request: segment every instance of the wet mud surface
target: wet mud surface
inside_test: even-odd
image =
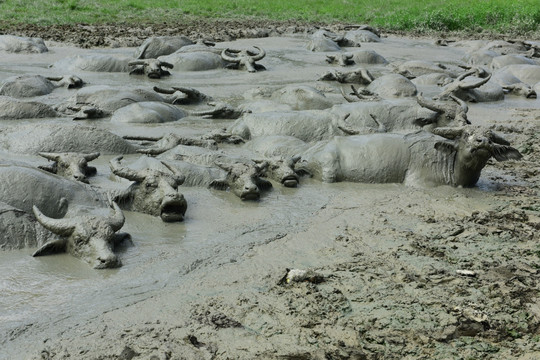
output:
[[[243,202],[231,193],[198,188],[182,189],[190,207],[182,224],[166,224],[149,215],[127,212],[124,230],[132,235],[133,243],[120,249],[123,268],[97,271],[69,255],[31,258],[32,249],[0,252],[0,359],[448,359],[535,359],[540,357],[540,249],[539,160],[540,100],[506,96],[505,101],[470,105],[469,121],[501,132],[525,156],[521,161],[489,162],[476,187],[469,189],[446,187],[422,188],[393,184],[322,183],[304,178],[296,190],[277,185],[257,202]],[[262,46],[269,54],[261,62],[269,70],[253,74],[223,70],[183,73],[156,81],[124,74],[81,73],[88,84],[127,84],[141,86],[189,86],[232,103],[241,103],[241,94],[255,86],[277,87],[293,83],[329,88],[314,79],[328,68],[323,55],[305,51],[307,37],[299,33],[285,36],[234,40],[225,36],[214,40],[231,41],[218,46]],[[0,60],[0,80],[22,73],[49,74],[48,65],[65,56],[93,51],[131,56],[144,34],[137,34],[127,42],[114,43],[117,29],[95,41],[81,41],[88,33],[66,39],[60,27],[48,36],[49,54],[7,55]],[[364,44],[392,61],[415,59],[442,61],[459,60],[462,49],[435,47],[432,40],[388,36],[381,43]],[[161,134],[176,130],[193,136],[231,124],[230,120],[203,120],[189,118],[180,122],[154,125],[117,125],[105,119],[82,123],[102,127],[120,135]],[[109,154],[93,161],[99,173],[90,184],[110,187]],[[316,281],[285,281],[287,269],[308,269],[319,274]],[[54,119],[2,121],[0,125],[52,123],[72,122],[67,117]],[[61,89],[39,100],[52,104],[70,96],[69,90]],[[42,164],[38,157],[2,153],[3,156]],[[83,49],[72,45],[111,46],[115,48]],[[338,97],[339,93],[330,87],[329,96]],[[425,87],[423,93],[433,95],[434,89]],[[126,161],[137,159],[137,155],[128,155]]]

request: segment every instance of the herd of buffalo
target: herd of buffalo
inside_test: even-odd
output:
[[[328,70],[313,82],[333,84],[341,93],[329,95],[314,86],[293,84],[275,89],[254,88],[245,94],[243,103],[234,105],[214,99],[194,88],[184,86],[140,88],[84,83],[84,73],[113,72],[150,78],[156,81],[190,71],[248,71],[255,80],[259,71],[273,71],[259,63],[273,54],[259,46],[251,49],[223,48],[208,40],[193,41],[183,36],[152,37],[146,40],[131,57],[100,53],[63,58],[50,66],[49,71],[71,73],[53,76],[19,74],[5,79],[0,85],[0,155],[0,248],[7,250],[25,247],[37,247],[34,256],[66,251],[86,261],[96,268],[119,267],[121,263],[114,251],[114,246],[130,236],[119,232],[125,221],[122,210],[140,212],[161,218],[165,222],[183,221],[189,205],[182,193],[182,187],[193,186],[229,191],[245,201],[260,201],[261,193],[278,184],[289,187],[301,186],[302,177],[309,176],[324,182],[399,183],[416,186],[437,186],[474,187],[490,158],[500,161],[521,159],[521,153],[499,134],[477,125],[467,116],[469,103],[501,101],[509,94],[535,100],[540,87],[540,43],[495,41],[438,42],[437,46],[462,46],[467,54],[460,63],[441,63],[415,60],[392,63],[373,50],[364,50],[359,44],[384,41],[376,29],[366,26],[355,26],[341,35],[322,28],[310,35],[305,51],[325,56]],[[102,127],[83,125],[75,120],[110,119],[111,123],[142,124],[172,123],[186,117],[222,119],[231,119],[226,129],[219,128],[200,136],[188,136],[180,130],[161,137],[142,135],[121,137]],[[48,48],[41,39],[0,34],[0,53],[24,54],[48,52]],[[92,182],[97,170],[88,164],[102,154],[111,155],[110,176],[129,180],[132,184],[121,190],[106,189]],[[39,101],[59,88],[68,88],[71,96],[56,104]],[[437,86],[441,90],[434,97],[425,96],[417,90],[423,86]],[[24,156],[43,157],[43,164],[39,166],[24,161]],[[124,155],[141,153],[136,161],[126,161]],[[109,214],[97,213],[91,209],[108,209]],[[204,109],[192,110],[199,103]]]

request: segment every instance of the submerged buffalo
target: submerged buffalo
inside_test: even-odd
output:
[[[120,234],[115,233],[120,230],[124,224],[125,220],[124,215],[116,203],[112,202],[111,206],[113,211],[111,215],[107,217],[84,215],[78,217],[57,219],[45,216],[36,206],[33,206],[33,212],[38,222],[45,228],[55,234],[59,235],[59,238],[46,243],[35,252],[32,256],[38,256],[47,255],[60,252],[67,252],[87,262],[97,269],[112,268],[121,266],[121,262],[113,251],[115,245],[126,239],[129,235],[124,233]]]
[[[297,166],[298,170],[306,172],[325,182],[346,181],[368,183],[404,183],[410,185],[444,185],[472,187],[476,184],[487,161],[492,157],[499,161],[522,158],[520,152],[509,145],[507,141],[489,130],[469,127],[460,128],[436,128],[432,133],[421,131],[409,134],[378,134],[342,137],[335,137],[332,141],[319,143],[302,154],[302,160]]]
[[[82,79],[74,75],[69,75],[53,77],[44,77],[40,75],[22,75],[20,76],[12,77],[5,80],[0,88],[0,95],[4,95],[19,98],[39,96],[46,95],[50,93],[55,89],[59,87],[65,87],[69,89],[73,89],[82,87],[84,83]]]
[[[49,165],[39,166],[40,169],[69,178],[86,183],[88,183],[88,177],[96,174],[97,171],[95,167],[88,166],[88,162],[94,160],[100,156],[99,152],[87,154],[69,152],[65,153],[54,153],[40,152],[39,155],[53,162],[53,163]]]
[[[124,208],[128,210],[141,212],[155,216],[159,216],[165,222],[174,222],[183,220],[187,207],[187,203],[183,195],[178,192],[178,186],[184,182],[185,177],[153,169],[135,170],[122,166],[120,160],[124,157],[118,156],[110,161],[110,167],[113,174],[134,182],[127,190],[115,197],[115,201],[118,201]]]

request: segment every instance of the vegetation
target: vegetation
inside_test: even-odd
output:
[[[156,23],[186,21],[195,17],[216,18],[243,19],[251,17],[272,20],[296,20],[308,22],[325,22],[368,23],[388,30],[443,31],[465,30],[476,31],[482,29],[498,32],[524,33],[538,31],[540,22],[540,0],[359,0],[309,0],[305,1],[285,0],[262,1],[254,0],[55,0],[0,0],[0,22],[6,24],[15,24],[24,23],[45,25],[83,23]]]

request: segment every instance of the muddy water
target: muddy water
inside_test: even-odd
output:
[[[487,168],[476,189],[456,189],[444,186],[432,189],[412,189],[400,185],[324,184],[304,178],[298,189],[286,189],[277,184],[257,202],[243,202],[230,193],[198,188],[181,188],[189,205],[184,223],[168,224],[148,215],[126,212],[126,224],[122,230],[132,234],[132,244],[126,243],[118,250],[123,265],[120,269],[96,271],[68,254],[35,258],[30,256],[34,249],[0,252],[0,358],[17,358],[23,345],[34,356],[47,339],[70,332],[86,331],[100,327],[102,314],[109,314],[121,326],[141,317],[135,305],[140,303],[150,317],[167,318],[159,309],[161,297],[174,296],[178,302],[213,296],[217,291],[219,280],[236,278],[221,270],[259,254],[264,245],[288,236],[311,237],[303,243],[308,249],[313,242],[313,251],[292,247],[281,251],[274,247],[274,266],[310,267],[321,262],[319,248],[324,239],[338,231],[335,226],[350,224],[360,228],[374,226],[385,212],[399,229],[413,231],[417,226],[413,217],[401,216],[402,211],[437,216],[446,212],[460,215],[489,208],[499,201],[494,195],[502,178],[507,184],[521,185],[521,179],[499,173],[501,169]],[[215,70],[194,73],[176,73],[159,81],[119,74],[77,73],[88,85],[100,84],[150,87],[191,86],[217,99],[240,104],[242,93],[256,86],[282,86],[288,84],[309,84],[327,88],[327,84],[314,82],[328,67],[324,61],[325,55],[304,51],[307,39],[300,37],[247,40],[220,44],[219,47],[260,45],[268,52],[263,62],[269,71],[253,74],[241,71]],[[47,66],[67,56],[96,52],[131,55],[134,48],[84,50],[50,43],[50,53],[35,55],[3,55],[0,59],[0,82],[13,75],[28,74],[52,75],[66,73]],[[418,59],[440,61],[459,60],[464,52],[460,49],[435,47],[430,41],[387,38],[380,44],[365,44],[362,49],[373,49],[391,61]],[[106,119],[80,122],[107,128],[120,135],[158,135],[180,130],[187,135],[203,134],[211,129],[226,126],[231,121],[188,118],[173,124],[145,125],[114,125]],[[468,116],[474,123],[512,122],[517,108],[540,108],[539,101],[508,97],[504,102],[472,105]],[[115,183],[111,181],[108,160],[113,156],[103,156],[91,163],[98,168],[98,176],[90,180],[93,185],[109,188],[127,187],[127,182]],[[52,104],[65,100],[74,92],[58,88],[52,94],[35,99]],[[398,239],[383,239],[367,238],[368,250],[394,247]],[[68,118],[53,119],[2,121],[0,127],[22,123],[71,122]],[[32,156],[3,154],[3,156],[41,165],[45,160]],[[270,258],[244,266],[244,270],[256,273],[269,262]],[[424,87],[424,94],[436,92],[435,88]],[[373,73],[383,72],[383,67],[373,67]],[[337,91],[328,96],[339,98]],[[137,157],[127,156],[126,163]],[[129,309],[119,314],[116,309]]]

